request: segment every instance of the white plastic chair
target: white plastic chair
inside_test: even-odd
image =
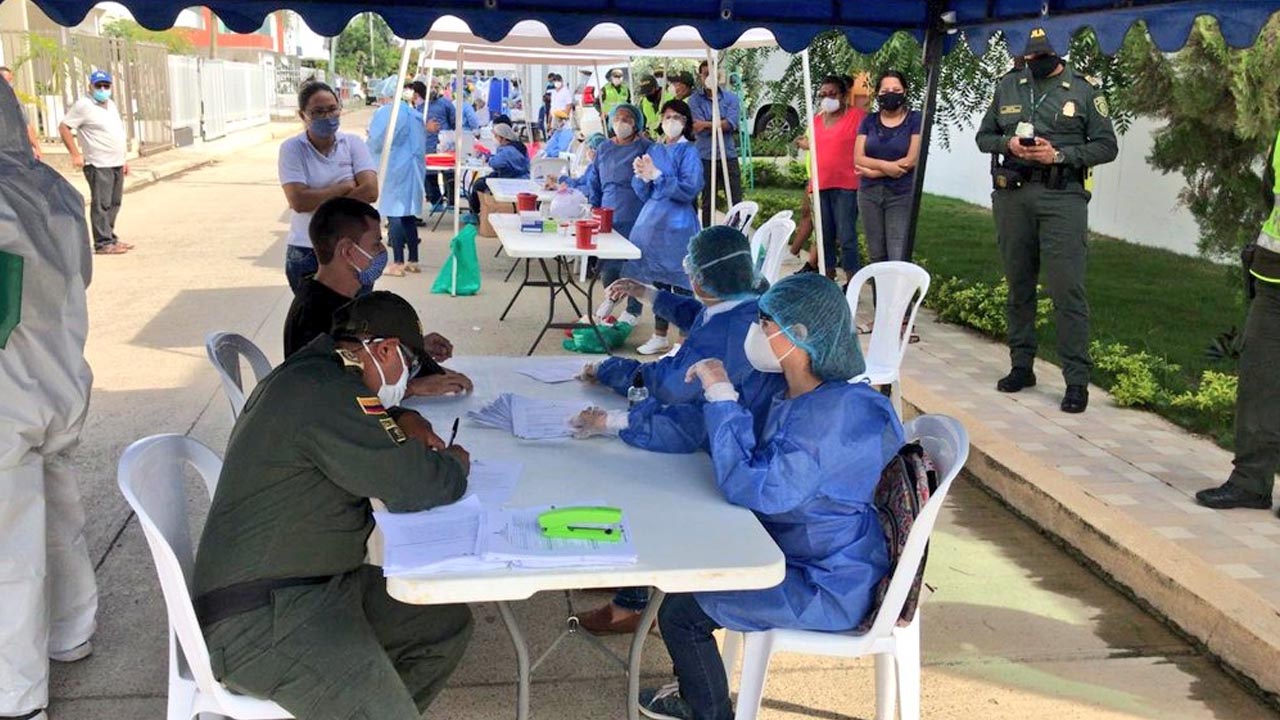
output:
[[[212,498],[222,463],[215,453],[199,442],[181,435],[167,434],[148,437],[134,443],[122,454],[118,471],[118,484],[126,500],[136,514],[150,548],[167,608],[169,645],[169,681],[166,720],[190,720],[202,713],[246,720],[271,720],[294,718],[291,714],[274,702],[239,695],[228,690],[213,677],[207,647],[196,617],[191,598],[191,576],[194,560],[193,545],[186,514],[187,505],[182,473],[184,464],[190,464],[202,477]]]
[[[789,219],[780,219],[775,217],[759,227],[751,236],[750,243],[751,257],[756,259],[759,264],[762,251],[764,256],[763,261],[760,265],[760,273],[771,283],[776,282],[780,274],[782,262],[787,251],[789,242],[796,228],[796,223]]]
[[[738,230],[750,239],[752,233],[752,225],[759,212],[759,204],[753,201],[742,201],[731,207],[726,217],[724,224]]]
[[[967,432],[956,419],[941,415],[924,415],[904,424],[906,438],[919,441],[931,456],[940,480],[938,486],[914,523],[882,604],[869,631],[863,635],[782,629],[748,633],[726,632],[723,654],[730,681],[745,634],[745,651],[735,720],[752,720],[757,716],[772,655],[778,652],[790,652],[831,657],[853,658],[874,655],[876,676],[876,720],[894,720],[895,701],[900,707],[902,720],[919,720],[921,688],[920,617],[919,608],[909,624],[899,627],[897,622],[923,558],[928,541],[942,505],[953,481],[967,460],[969,445]]]
[[[255,376],[255,384],[272,371],[272,365],[263,352],[250,340],[236,333],[222,332],[214,332],[206,336],[206,348],[209,359],[219,374],[224,392],[230,402],[233,423],[238,419],[247,397],[242,380],[241,367],[241,357],[246,358]]]
[[[856,326],[859,297],[862,287],[869,279],[874,279],[875,295],[874,324],[864,356],[866,364],[865,372],[852,381],[866,381],[878,385],[893,385],[895,394],[902,360],[907,348],[918,310],[930,286],[930,274],[921,267],[912,263],[899,261],[885,261],[870,264],[859,270],[849,282],[846,297]]]
[[[531,162],[530,178],[536,181],[539,181],[549,176],[553,176],[557,178],[564,174],[568,174],[571,158],[563,155],[561,157],[553,158],[548,158],[544,157],[535,159]]]
[[[777,220],[782,219],[789,220],[793,220],[793,210],[783,210],[774,214],[769,220]]]

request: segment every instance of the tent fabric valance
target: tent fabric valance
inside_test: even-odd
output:
[[[819,33],[835,28],[843,31],[855,48],[866,53],[878,49],[894,32],[903,31],[922,37],[930,22],[931,0],[644,0],[386,0],[365,3],[355,0],[221,0],[207,4],[232,31],[253,32],[260,28],[268,14],[283,8],[298,12],[316,33],[337,36],[359,12],[378,12],[400,38],[423,38],[441,17],[462,20],[476,36],[492,42],[502,41],[519,21],[538,21],[556,42],[569,47],[580,43],[601,23],[617,23],[634,44],[644,48],[656,46],[671,29],[686,26],[694,29],[708,46],[719,49],[729,47],[751,31],[767,30],[784,50],[798,53]],[[1024,38],[1031,27],[1043,24],[1058,43],[1084,26],[1095,29],[1106,52],[1114,51],[1134,22],[1145,21],[1160,48],[1167,51],[1181,47],[1196,16],[1207,15],[1217,18],[1229,43],[1236,47],[1250,46],[1269,16],[1280,9],[1280,0],[942,0],[943,12],[954,13],[954,28],[964,31],[974,47],[983,47],[994,32],[1003,30],[1010,38]],[[170,28],[187,2],[168,0],[121,0],[141,25],[154,29]],[[57,24],[76,26],[94,5],[93,0],[34,0]]]

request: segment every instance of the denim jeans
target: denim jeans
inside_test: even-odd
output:
[[[626,260],[601,260],[598,265],[601,288],[606,288],[620,278]],[[626,304],[626,311],[638,318],[643,311],[643,305],[639,300],[629,297]]]
[[[296,294],[299,290],[303,281],[307,277],[316,273],[319,267],[318,260],[313,248],[289,245],[286,254],[285,267],[286,277],[291,290]]]
[[[664,283],[654,283],[655,287],[660,290],[664,290],[680,296],[692,297],[694,293],[690,290],[685,288]],[[655,313],[654,330],[665,334],[668,329],[670,324],[668,320],[659,316]]]
[[[619,589],[612,600],[613,604],[621,608],[637,612],[643,611],[647,607],[649,598],[649,591],[647,587],[631,587]]]
[[[659,624],[663,640],[673,661],[674,671],[679,683],[681,696],[691,707],[697,720],[731,720],[734,716],[724,665],[713,632],[721,626],[704,612],[692,594],[675,594],[667,596],[659,612]]]
[[[827,269],[834,268],[836,264],[837,242],[839,250],[839,267],[851,276],[861,267],[857,229],[858,207],[856,190],[838,189],[822,189],[820,193],[820,205],[823,245]]]
[[[420,257],[418,252],[420,241],[417,224],[417,218],[414,216],[388,217],[388,235],[395,263],[403,263],[405,259],[405,251],[407,246],[408,262],[417,263]]]

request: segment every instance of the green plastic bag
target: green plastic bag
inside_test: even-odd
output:
[[[453,287],[454,278],[453,274],[454,264],[457,263],[456,295],[465,296],[478,294],[481,284],[481,275],[477,256],[476,243],[477,225],[467,223],[450,242],[450,254],[434,282],[431,293],[450,294]]]
[[[23,258],[17,255],[0,251],[0,349],[4,349],[12,332],[20,324],[23,278]]]
[[[606,352],[606,348],[601,347],[599,337],[591,328],[581,328],[572,330],[572,337],[563,341],[562,345],[564,349],[575,352],[597,354]],[[620,347],[625,341],[632,331],[633,325],[624,322],[620,322],[613,325],[597,325],[609,349]]]

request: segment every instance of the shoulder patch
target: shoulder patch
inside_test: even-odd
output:
[[[355,401],[365,415],[387,415],[386,410],[381,401],[376,397],[357,396]]]
[[[1093,103],[1098,114],[1105,118],[1109,116],[1109,103],[1104,95],[1099,94],[1094,98]]]
[[[1089,84],[1095,88],[1100,88],[1102,85],[1102,80],[1095,76],[1090,75],[1083,77]]]
[[[1018,80],[1018,85],[1023,85],[1027,84],[1028,81],[1026,77],[1020,77]]]
[[[409,439],[404,432],[392,418],[388,417],[383,417],[379,419],[379,423],[396,444],[403,444]]]
[[[1023,106],[1019,104],[1014,104],[1010,105],[1003,105],[999,107],[999,113],[1003,115],[1006,114],[1018,114],[1022,112]]]
[[[344,368],[355,368],[363,370],[363,361],[353,352],[344,348],[335,349],[335,351],[342,363]]]

